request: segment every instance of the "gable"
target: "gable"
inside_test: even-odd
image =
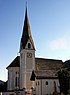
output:
[[[18,55],[11,63],[6,69],[8,69],[10,67],[20,67],[20,57]]]
[[[34,49],[34,46],[33,44],[29,38],[25,47],[27,49],[29,48],[29,49]],[[29,46],[29,45],[31,45]],[[30,48],[29,47],[30,47]]]

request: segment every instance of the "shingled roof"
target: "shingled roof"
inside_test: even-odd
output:
[[[36,65],[36,70],[59,70],[59,69],[64,67],[62,60],[51,59],[41,58],[35,58],[36,63],[35,61],[36,64],[35,67]]]
[[[56,73],[59,71],[55,70],[41,70],[39,71],[35,71],[35,75],[36,79],[46,79],[51,78],[49,79],[54,78],[52,79],[57,78],[58,78],[58,74]]]
[[[64,68],[64,64],[63,64],[62,60],[49,59],[41,58],[36,58],[35,61],[36,61],[35,68],[36,68],[35,73],[36,78],[39,79],[53,78],[58,78],[57,72],[62,68]]]
[[[18,55],[11,63],[6,69],[8,69],[10,67],[20,67],[20,60],[19,62],[20,58]]]
[[[64,64],[63,64],[62,60],[49,59],[41,58],[35,58],[35,72],[36,78],[57,78],[57,73],[59,69],[64,68]],[[19,59],[20,61],[20,56],[17,56],[13,61],[7,68],[8,69],[10,67],[20,67],[20,63]]]

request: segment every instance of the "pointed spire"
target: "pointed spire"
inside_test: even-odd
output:
[[[27,8],[27,0],[26,2],[26,7],[25,18],[24,23],[23,32],[21,40],[21,44],[23,49],[25,49],[25,47],[27,43],[27,42],[29,38],[32,44],[34,50],[35,49],[34,46],[33,40],[31,34],[30,27],[28,19]]]

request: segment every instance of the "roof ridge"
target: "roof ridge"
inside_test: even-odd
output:
[[[35,59],[38,59],[49,60],[61,61],[63,60],[57,59],[53,59],[47,58],[39,57],[35,57]]]

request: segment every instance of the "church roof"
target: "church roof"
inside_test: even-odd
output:
[[[62,60],[51,59],[41,58],[36,58],[35,61],[36,61],[36,65],[34,66],[36,66],[36,70],[58,70],[63,67],[64,67]]]
[[[20,57],[18,55],[11,63],[6,69],[8,69],[10,67],[20,67]]]
[[[26,6],[26,10],[24,23],[23,32],[21,40],[21,44],[20,49],[23,48],[24,50],[28,40],[29,39],[32,44],[33,48],[34,49],[35,49],[34,44],[31,33],[30,28],[29,22],[28,19],[27,11],[27,7]]]
[[[60,71],[58,70],[64,67],[64,65],[62,61],[63,60],[50,59],[40,58],[36,58],[35,61],[36,61],[35,68],[36,68],[35,71],[35,75],[37,79],[41,79],[44,78],[42,79],[49,78],[57,78],[58,74],[57,76],[57,72]]]
[[[35,75],[37,79],[46,78],[57,78],[57,74],[58,70],[64,67],[64,65],[62,61],[62,60],[49,59],[41,58],[35,58],[35,72],[34,70],[35,74]],[[20,58],[18,55],[13,61],[7,68],[8,69],[10,67],[20,67],[20,60],[19,62]]]
[[[53,79],[51,78],[55,79],[53,78],[58,78],[57,72],[59,71],[56,70],[42,70],[38,71],[35,71],[35,75],[36,79],[49,79],[47,78]]]

